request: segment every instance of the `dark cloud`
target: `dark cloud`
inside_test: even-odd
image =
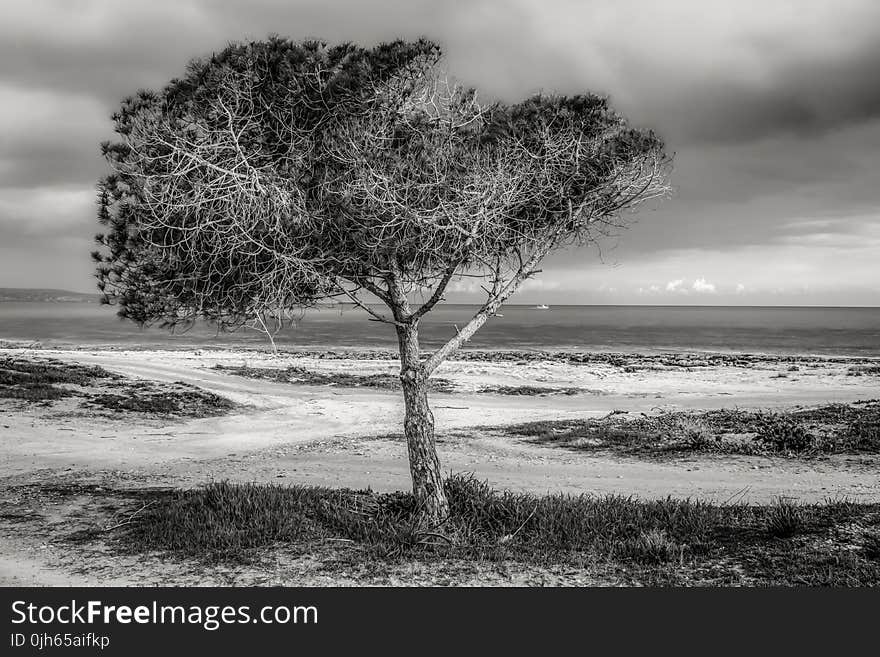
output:
[[[679,98],[664,98],[658,103],[657,116],[669,118],[670,128],[684,141],[738,143],[744,141],[784,135],[806,138],[880,117],[880,84],[875,83],[880,69],[880,29],[875,40],[844,60],[799,61],[775,71],[771,80],[762,82],[726,80],[722,77],[693,83]]]
[[[95,140],[81,146],[62,143],[36,143],[32,146],[26,147],[17,146],[9,148],[0,148],[0,194],[4,188],[38,187],[75,184],[92,186],[106,170],[105,164],[99,153],[98,142]]]
[[[139,88],[160,86],[183,71],[188,60],[223,48],[230,41],[258,38],[274,33],[303,39],[354,40],[367,43],[420,34],[438,23],[431,21],[433,3],[393,1],[338,3],[252,0],[246,4],[227,0],[154,0],[150,2],[128,2],[123,6],[113,0],[43,2],[36,0],[8,12],[4,23],[0,24],[0,79],[24,87],[92,95],[111,105]]]
[[[262,37],[273,32],[296,38],[319,37],[332,41],[352,40],[367,44],[399,37],[429,36],[444,44],[451,72],[490,96],[513,100],[540,89],[572,93],[589,90],[605,93],[637,124],[658,129],[676,153],[676,196],[656,210],[639,214],[639,223],[619,241],[603,245],[609,261],[656,257],[684,248],[725,251],[784,243],[786,239],[820,242],[807,222],[828,220],[827,235],[840,235],[836,245],[859,233],[861,224],[880,222],[880,193],[877,188],[876,155],[880,150],[880,4],[871,0],[757,0],[640,2],[636,0],[533,0],[436,2],[427,0],[325,1],[311,0],[132,0],[32,0],[5,7],[0,29],[0,237],[5,245],[20,244],[15,266],[28,267],[27,249],[54,254],[59,274],[84,269],[70,239],[86,245],[96,228],[89,196],[104,167],[97,150],[99,142],[112,136],[109,116],[122,97],[144,87],[156,87],[182,72],[188,59],[222,48],[230,40]],[[583,254],[555,255],[548,268],[581,266]],[[9,257],[0,268],[0,286],[13,277]],[[36,211],[28,210],[28,194],[34,194]],[[53,260],[42,255],[31,260],[45,264]],[[53,226],[59,241],[50,244]]]

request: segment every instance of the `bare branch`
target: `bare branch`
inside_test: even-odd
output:
[[[346,296],[357,306],[369,313],[376,321],[396,325],[403,325],[399,322],[385,316],[371,308],[357,297],[356,291],[351,291],[347,289],[342,281],[340,281],[339,288],[345,296]]]
[[[548,241],[543,247],[535,251],[529,259],[521,266],[517,272],[494,296],[490,296],[488,300],[465,326],[461,330],[457,330],[456,335],[429,357],[425,362],[424,367],[426,372],[429,376],[439,365],[453,354],[481,328],[488,318],[495,314],[504,302],[517,291],[522,282],[534,274],[532,267],[540,261],[552,247],[552,241]]]
[[[411,316],[415,322],[432,309],[442,298],[446,288],[460,266],[460,261],[454,263],[447,268],[446,272],[435,288],[430,298],[417,309]]]

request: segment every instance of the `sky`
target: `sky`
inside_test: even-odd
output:
[[[631,228],[593,247],[553,254],[513,301],[554,303],[880,306],[880,3],[872,0],[505,0],[424,1],[420,0],[249,0],[3,0],[0,27],[0,287],[43,287],[94,291],[90,257],[95,232],[95,183],[107,170],[98,143],[113,136],[110,116],[123,97],[141,88],[157,88],[182,72],[188,59],[222,49],[229,41],[264,38],[267,34],[371,44],[396,38],[427,36],[443,44],[450,72],[488,97],[514,101],[536,91],[602,93],[637,126],[655,129],[675,154],[674,197],[639,211]],[[454,284],[449,301],[478,301],[471,282]]]

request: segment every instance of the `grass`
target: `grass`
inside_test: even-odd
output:
[[[89,386],[97,379],[109,379],[118,377],[99,367],[68,364],[50,360],[42,361],[30,361],[7,357],[0,359],[0,398],[17,399],[33,402],[46,402],[77,395],[77,390],[73,386]]]
[[[767,520],[767,530],[770,535],[779,538],[788,538],[795,535],[803,526],[803,520],[801,510],[799,506],[790,500],[783,498],[779,498],[771,508]]]
[[[150,381],[133,381],[99,367],[67,363],[50,359],[35,361],[7,357],[0,360],[0,398],[47,405],[62,399],[75,398],[83,405],[105,411],[187,417],[201,417],[229,412],[235,405],[228,399],[184,383],[162,384]]]
[[[368,563],[436,562],[457,563],[513,562],[542,566],[564,565],[621,577],[631,583],[660,584],[722,583],[880,585],[877,535],[880,530],[880,505],[835,501],[804,506],[782,501],[770,506],[721,505],[689,500],[641,500],[617,496],[538,495],[496,491],[471,476],[455,475],[445,481],[452,512],[446,525],[428,530],[420,526],[412,495],[297,486],[215,483],[196,489],[164,493],[156,497],[113,532],[117,548],[130,553],[161,552],[167,556],[220,562],[247,563],[272,550],[282,549],[315,555],[332,548],[336,568]]]
[[[483,393],[514,396],[537,396],[560,395],[571,396],[593,391],[583,389],[575,387],[561,387],[561,388],[533,386],[528,385],[516,386],[498,385],[496,386],[486,386],[479,389],[478,392]]]
[[[334,373],[315,372],[299,366],[292,366],[285,368],[260,368],[245,366],[226,366],[217,364],[213,368],[230,374],[252,378],[272,380],[284,383],[290,383],[308,385],[331,385],[350,388],[356,388],[360,387],[393,390],[400,389],[401,385],[398,375],[387,374],[358,375],[338,372]],[[429,389],[433,392],[449,393],[455,390],[454,384],[450,380],[439,378],[430,378],[429,383]]]
[[[610,451],[625,455],[648,456],[673,455],[692,452],[794,456],[813,456],[827,454],[880,454],[880,400],[851,404],[832,404],[814,408],[789,411],[748,411],[733,409],[698,411],[665,412],[653,415],[641,414],[635,417],[618,412],[601,418],[531,422],[502,428],[504,434],[529,438],[534,442],[584,451]]]
[[[176,383],[173,390],[157,389],[152,386],[122,395],[109,393],[93,395],[86,404],[112,411],[125,411],[139,413],[187,417],[205,417],[227,413],[235,407],[234,403],[222,396],[181,383]]]
[[[63,363],[52,360],[30,361],[6,357],[0,360],[0,398],[17,399],[32,402],[46,402],[79,395],[78,387],[93,385],[97,379],[115,379],[119,377],[99,367]]]
[[[627,372],[681,370],[688,371],[704,368],[726,367],[749,368],[759,365],[775,364],[784,367],[793,372],[806,368],[812,369],[835,364],[864,365],[874,369],[874,373],[880,372],[880,361],[876,358],[832,357],[801,355],[784,355],[717,353],[652,353],[648,354],[604,352],[579,352],[528,350],[486,350],[465,348],[456,353],[455,360],[473,362],[507,362],[515,364],[526,364],[530,362],[553,362],[580,365],[608,365]],[[293,349],[284,351],[286,356],[300,358],[316,358],[332,360],[396,360],[400,357],[396,349],[362,349],[338,351]]]
[[[394,374],[382,374],[360,375],[336,372],[332,373],[317,372],[298,366],[292,366],[285,368],[261,368],[246,366],[226,366],[217,364],[213,368],[235,375],[288,383],[311,385],[332,385],[341,387],[356,388],[360,387],[391,390],[398,390],[401,384],[398,376]],[[515,396],[575,395],[584,393],[601,394],[601,392],[573,387],[543,387],[527,385],[517,386],[498,385],[481,387],[477,392],[482,393]],[[451,380],[440,378],[430,378],[429,383],[430,392],[451,393],[456,391],[456,386]]]
[[[848,368],[847,373],[848,376],[880,375],[880,365],[856,365]]]

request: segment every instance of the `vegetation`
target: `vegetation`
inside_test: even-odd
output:
[[[177,383],[158,388],[155,384],[140,387],[129,386],[126,394],[105,393],[92,395],[86,404],[108,411],[122,411],[184,417],[203,417],[225,414],[234,408],[234,404],[226,398],[184,383]]]
[[[260,368],[245,366],[225,366],[217,364],[214,368],[230,374],[252,378],[265,379],[286,383],[296,383],[308,385],[334,385],[342,387],[360,387],[396,390],[401,389],[401,382],[399,376],[387,374],[359,375],[342,372],[334,372],[330,373],[316,372],[297,366],[292,366],[285,368]],[[454,391],[454,384],[447,379],[433,378],[429,382],[429,389],[434,392],[450,393]]]
[[[17,399],[34,402],[43,402],[78,395],[79,391],[72,386],[89,386],[97,379],[114,379],[119,377],[99,367],[67,364],[52,360],[31,361],[9,357],[5,357],[0,360],[0,398]]]
[[[841,453],[880,453],[880,400],[851,404],[833,404],[791,411],[759,411],[729,410],[663,412],[653,415],[641,414],[635,417],[622,413],[616,413],[600,418],[531,422],[501,429],[507,435],[527,437],[539,443],[586,451],[611,451],[622,454],[652,456],[672,455],[689,452],[799,456]]]
[[[406,410],[404,424],[414,491],[428,523],[441,523],[449,511],[434,441],[434,421],[427,399],[429,376],[480,328],[538,267],[547,253],[567,246],[588,244],[627,225],[626,213],[646,201],[667,196],[670,160],[658,135],[634,128],[599,95],[535,95],[516,104],[482,102],[475,91],[450,82],[442,68],[440,47],[428,41],[397,41],[372,48],[275,39],[232,45],[206,59],[192,60],[184,76],[159,91],[143,91],[124,101],[114,118],[118,141],[102,148],[113,173],[101,180],[99,219],[106,229],[95,253],[100,288],[124,316],[141,323],[184,324],[202,316],[226,328],[248,323],[270,332],[292,311],[330,297],[349,300],[396,331],[401,361],[400,379]],[[476,314],[433,354],[421,354],[419,320],[440,302],[451,280],[465,276],[483,279],[487,298]],[[382,313],[368,302],[377,299],[388,308]]]
[[[863,365],[855,365],[848,368],[847,375],[850,376],[880,375],[880,365],[874,364],[867,364]]]
[[[535,396],[558,395],[572,396],[591,391],[575,387],[545,387],[525,385],[517,386],[498,385],[496,386],[485,386],[480,388],[478,392],[483,393],[518,396]]]
[[[500,493],[470,476],[455,475],[445,481],[451,511],[442,527],[426,528],[419,522],[418,504],[411,494],[249,484],[213,483],[203,488],[156,494],[113,532],[118,548],[132,552],[159,552],[169,557],[232,562],[257,560],[270,548],[328,557],[338,569],[367,561],[376,565],[405,561],[522,563],[544,566],[563,564],[634,583],[657,584],[739,584],[880,585],[880,562],[877,548],[880,531],[880,504],[859,505],[841,500],[801,506],[785,500],[770,506],[721,505],[689,500],[638,500],[634,498]]]
[[[147,381],[132,381],[99,367],[67,363],[50,359],[36,361],[7,357],[0,360],[0,399],[19,400],[23,402],[48,404],[61,399],[74,398],[85,406],[106,411],[121,411],[179,417],[200,417],[226,413],[235,406],[226,398],[183,383],[163,384]]]
[[[400,376],[385,374],[360,375],[341,372],[317,372],[298,366],[291,366],[284,368],[260,368],[248,366],[227,366],[218,364],[213,368],[230,374],[252,378],[265,379],[286,383],[295,383],[311,385],[333,385],[341,387],[361,387],[394,390],[401,389]],[[574,387],[543,387],[526,385],[518,386],[497,385],[478,388],[478,393],[518,396],[574,395],[597,392]],[[447,379],[433,377],[427,381],[431,392],[451,393],[456,390],[455,384]]]

